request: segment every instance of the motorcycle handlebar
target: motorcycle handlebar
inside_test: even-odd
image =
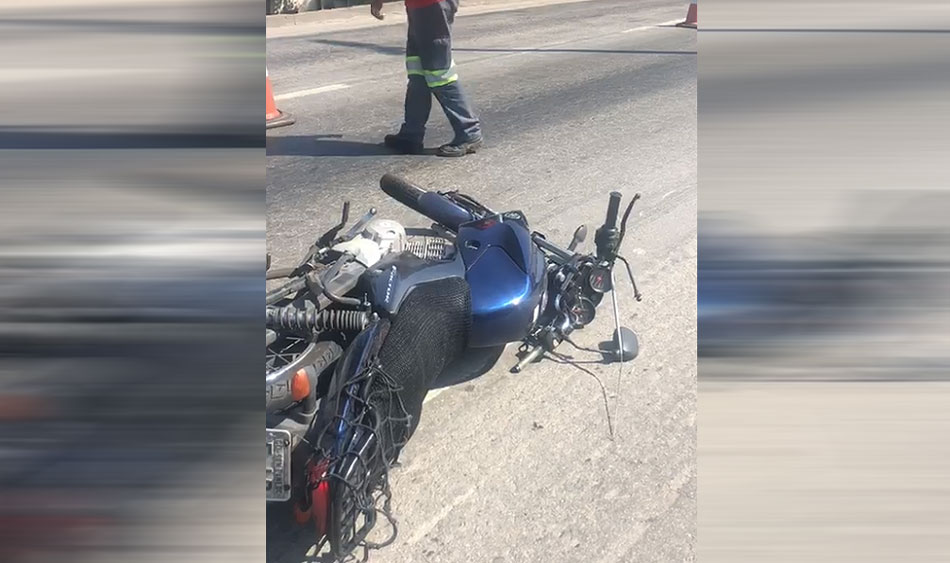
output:
[[[573,253],[563,249],[545,239],[545,238],[537,233],[532,233],[532,240],[541,248],[554,255],[560,263],[564,263],[572,259],[574,255]]]
[[[427,191],[399,176],[389,173],[387,173],[382,176],[379,183],[382,191],[397,201],[418,212],[423,213],[419,204],[419,198]]]
[[[466,209],[452,201],[451,199],[436,192],[431,192],[413,184],[407,180],[398,176],[387,173],[380,179],[380,187],[386,194],[412,209],[452,231],[457,232],[461,224],[474,220],[476,217]]]
[[[620,192],[614,191],[610,193],[606,218],[605,223],[605,227],[612,228],[616,226],[622,195]]]

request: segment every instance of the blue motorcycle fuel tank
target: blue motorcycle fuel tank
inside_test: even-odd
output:
[[[545,290],[545,263],[543,255],[534,243],[525,222],[495,216],[461,224],[458,228],[456,242],[458,252],[448,261],[427,261],[408,253],[392,255],[382,260],[363,276],[369,296],[377,309],[391,315],[396,314],[405,297],[419,284],[448,277],[464,277],[469,286],[471,295],[472,319],[469,347],[491,347],[518,341],[524,337],[535,319]]]
[[[457,243],[465,268],[465,277],[470,287],[473,317],[470,347],[483,347],[500,345],[521,340],[534,320],[545,289],[545,263],[542,253],[533,242],[527,226],[519,220],[508,220],[500,215],[462,224],[458,229]]]

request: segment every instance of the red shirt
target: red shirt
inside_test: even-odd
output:
[[[443,0],[405,0],[405,4],[408,9],[416,9],[421,8],[441,2]]]

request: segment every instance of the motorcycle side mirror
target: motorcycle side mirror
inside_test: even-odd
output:
[[[569,251],[574,252],[578,245],[586,240],[587,234],[587,226],[582,223],[575,231],[572,239],[570,243],[567,248]]]
[[[639,342],[636,333],[626,327],[620,327],[619,332],[619,338],[617,329],[613,332],[612,341],[601,343],[601,349],[606,352],[609,358],[615,360],[619,359],[624,362],[635,359],[639,353]]]

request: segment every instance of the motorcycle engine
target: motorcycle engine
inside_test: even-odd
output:
[[[406,229],[398,222],[386,219],[375,219],[368,223],[360,235],[348,241],[335,245],[332,250],[351,253],[362,264],[368,268],[388,254],[407,251],[425,260],[445,260],[454,256],[455,246],[451,241],[433,231],[423,230],[421,235],[415,231],[411,234],[407,234]]]
[[[368,223],[361,234],[348,241],[337,244],[333,247],[333,251],[347,252],[355,256],[357,261],[369,268],[387,254],[402,252],[406,246],[407,237],[404,227],[396,221],[384,219],[375,219]]]
[[[423,235],[415,235],[408,237],[407,241],[406,250],[425,260],[446,260],[452,257],[455,251],[455,246],[451,241],[434,233]]]

